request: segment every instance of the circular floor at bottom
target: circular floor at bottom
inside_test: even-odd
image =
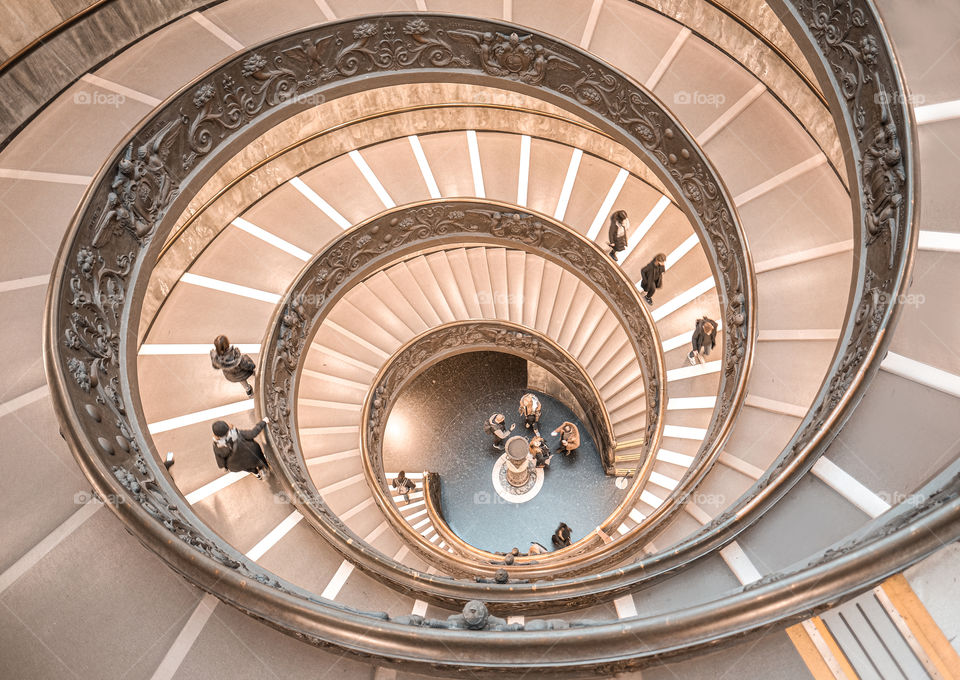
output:
[[[556,454],[545,473],[542,487],[527,503],[509,503],[498,495],[492,481],[492,468],[501,456],[481,427],[491,413],[504,413],[507,425],[516,424],[513,434],[532,436],[517,413],[519,399],[526,390],[526,361],[493,352],[477,352],[455,357],[433,367],[415,380],[399,398],[391,414],[384,443],[384,464],[387,471],[432,471],[440,473],[442,510],[449,525],[462,539],[481,549],[505,552],[516,546],[525,552],[533,540],[551,548],[550,537],[561,520],[571,527],[574,541],[592,531],[621,501],[626,491],[616,487],[615,478],[605,475],[599,455],[584,425],[566,405],[548,395],[536,392],[542,403],[540,431],[554,452],[560,439],[549,434],[566,419],[576,423],[584,440],[577,452],[568,456]]]

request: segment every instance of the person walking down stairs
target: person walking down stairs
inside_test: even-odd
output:
[[[258,479],[262,479],[262,470],[269,467],[260,445],[255,439],[265,427],[269,420],[263,419],[255,427],[247,430],[241,430],[221,420],[214,422],[212,426],[213,436],[213,449],[219,468],[234,472],[247,472],[255,475]]]
[[[662,279],[665,268],[666,255],[663,253],[659,253],[645,266],[641,270],[641,287],[645,295],[645,301],[651,306],[653,302],[652,298],[656,290],[662,287]]]
[[[627,248],[627,235],[626,231],[629,226],[629,221],[626,211],[622,210],[618,210],[611,214],[608,235],[608,245],[611,249],[609,254],[614,261],[618,260],[617,254]]]
[[[416,483],[405,476],[405,471],[401,470],[391,484],[397,491],[398,495],[402,496],[405,503],[409,503],[409,496],[416,488]]]
[[[239,383],[243,386],[248,397],[253,396],[253,389],[248,381],[254,374],[256,367],[249,355],[244,354],[236,347],[231,345],[226,335],[219,335],[214,342],[214,349],[210,351],[211,363],[214,369],[221,370],[225,378],[231,382]]]
[[[695,328],[692,337],[692,350],[688,355],[688,359],[691,365],[706,363],[703,357],[710,354],[716,343],[717,322],[705,316],[696,321]]]

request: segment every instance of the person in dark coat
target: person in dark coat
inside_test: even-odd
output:
[[[253,474],[262,479],[261,469],[269,468],[261,447],[255,439],[265,427],[268,421],[264,418],[254,428],[247,430],[241,430],[228,424],[221,420],[214,422],[212,427],[213,435],[213,448],[218,466],[231,472],[247,472]]]
[[[561,522],[551,538],[551,540],[555,548],[562,548],[571,545],[571,531],[568,525],[562,522]]]
[[[666,255],[662,253],[658,253],[645,267],[641,268],[641,287],[645,294],[645,301],[652,306],[652,298],[655,291],[662,287],[662,277],[665,270],[665,265]]]
[[[228,338],[224,335],[219,335],[214,342],[214,349],[210,351],[211,362],[214,369],[221,370],[225,378],[231,382],[240,383],[244,388],[248,397],[253,396],[253,389],[247,380],[254,375],[256,367],[249,355],[242,354],[237,347],[230,345]]]
[[[502,414],[494,414],[484,423],[484,432],[493,437],[493,447],[500,450],[504,448],[503,443],[505,440],[515,428],[515,424],[511,424],[510,429],[504,429],[505,421],[505,416]]]
[[[705,363],[703,357],[710,354],[716,343],[717,323],[713,320],[705,316],[696,321],[695,328],[692,337],[692,345],[693,349],[688,355],[688,359],[691,365],[701,364]]]
[[[608,245],[611,249],[609,253],[613,260],[617,261],[617,254],[627,248],[627,236],[626,231],[629,226],[629,221],[626,211],[622,210],[618,210],[611,214],[608,232]]]

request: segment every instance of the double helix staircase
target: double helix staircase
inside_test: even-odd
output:
[[[580,45],[644,84],[671,108],[702,146],[737,207],[756,273],[758,335],[745,400],[722,452],[687,501],[635,552],[619,556],[621,567],[671,550],[724,514],[778,460],[814,402],[837,350],[858,266],[847,169],[838,159],[836,137],[810,125],[815,115],[785,95],[779,71],[759,72],[747,49],[739,61],[691,18],[688,27],[643,4],[620,0],[568,3],[439,3],[251,2],[228,0],[171,22],[116,54],[47,103],[0,151],[0,176],[6,237],[0,300],[8,321],[2,332],[16,359],[7,362],[0,414],[10,472],[0,579],[5,665],[18,677],[193,677],[291,675],[322,667],[349,677],[390,677],[384,662],[342,657],[282,636],[186,583],[133,541],[95,499],[63,441],[44,374],[39,340],[47,275],[84,189],[124,134],[167,97],[230,54],[283,32],[319,22],[390,11],[453,11],[512,20]],[[618,266],[636,284],[642,267],[658,252],[667,254],[667,272],[650,310],[663,349],[668,400],[662,441],[642,490],[615,533],[625,536],[654,513],[690,472],[716,406],[725,328],[718,334],[718,352],[701,367],[686,362],[693,321],[703,315],[724,319],[710,258],[673,195],[635,166],[592,152],[609,138],[581,126],[582,139],[549,138],[554,119],[542,115],[540,127],[483,126],[484,116],[435,132],[445,108],[427,105],[391,130],[294,162],[295,173],[269,181],[210,218],[215,226],[143,318],[135,352],[136,388],[149,438],[158,454],[175,453],[169,477],[200,520],[248,560],[323,601],[359,610],[445,619],[460,607],[397,589],[356,565],[314,532],[271,472],[266,479],[218,470],[210,450],[210,425],[218,418],[251,425],[262,410],[209,366],[211,340],[222,333],[255,359],[286,291],[303,266],[345,231],[389,209],[431,200],[479,198],[550,217],[605,249],[607,218],[617,208],[630,214],[629,245]],[[511,608],[510,621],[615,621],[683,612],[731,596],[858,533],[955,460],[959,361],[950,348],[956,244],[950,221],[955,193],[940,178],[952,161],[956,121],[949,118],[919,127],[924,219],[910,293],[880,371],[849,422],[809,472],[747,530],[670,577],[635,584],[557,613]],[[379,511],[364,476],[359,438],[363,402],[381,367],[407,341],[440,324],[474,319],[501,320],[530,327],[564,347],[590,374],[611,420],[621,474],[636,472],[648,415],[640,368],[618,318],[576,273],[528,252],[501,247],[456,244],[404,259],[371,275],[348,292],[319,327],[306,354],[297,412],[305,463],[329,510],[365,544],[425,578],[449,576],[410,547]],[[860,677],[885,677],[898,663],[904,677],[936,677],[901,629],[887,625],[882,589],[803,625],[824,625],[839,647],[829,657]],[[704,655],[643,670],[644,677],[714,677],[719,667],[747,677],[817,677],[793,629]],[[893,3],[879,3],[915,93],[939,102],[956,96],[918,29]],[[453,552],[426,519],[422,480],[408,469],[420,488],[396,509],[423,539]],[[941,628],[955,623],[922,565],[908,573]],[[924,25],[949,35],[948,7],[923,7]],[[492,116],[485,100],[451,102]]]

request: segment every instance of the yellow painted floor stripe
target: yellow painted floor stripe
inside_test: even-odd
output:
[[[816,629],[824,641],[839,669],[842,674],[840,677],[844,677],[850,680],[859,680],[859,676],[854,670],[843,652],[825,624],[820,617],[815,617],[809,620]]]
[[[921,646],[944,678],[960,678],[960,657],[954,649],[913,590],[904,576],[900,573],[883,583],[882,588],[898,612],[903,618]]]
[[[815,680],[835,680],[835,678],[802,624],[797,624],[786,629],[786,632]]]

